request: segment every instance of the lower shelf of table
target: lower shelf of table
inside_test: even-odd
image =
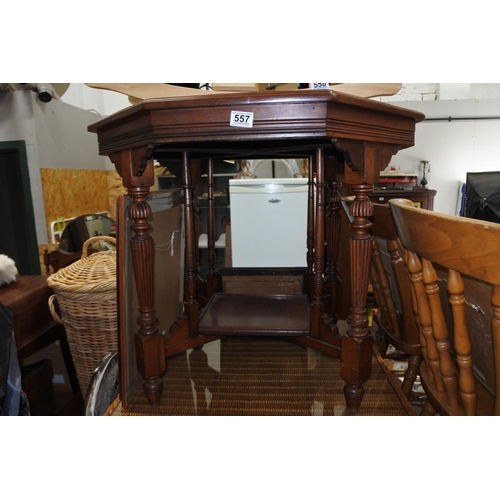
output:
[[[201,314],[199,326],[200,334],[235,335],[292,336],[303,336],[308,335],[310,328],[310,304],[306,295],[271,295],[267,296],[244,294],[214,294]]]

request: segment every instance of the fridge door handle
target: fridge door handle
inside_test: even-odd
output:
[[[271,203],[276,203],[281,201],[281,199],[279,198],[270,198],[267,200]]]

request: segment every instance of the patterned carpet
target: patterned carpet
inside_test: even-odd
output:
[[[343,391],[344,381],[339,377],[340,361],[280,339],[264,339],[228,338],[168,359],[162,398],[159,406],[154,408],[149,405],[141,389],[130,404],[124,409],[119,402],[112,415],[117,416],[192,416],[196,415],[213,416],[338,416],[347,415]],[[372,361],[372,377],[364,384],[365,392],[362,404],[356,414],[360,416],[402,416],[415,415],[410,406],[404,402],[398,389],[388,377],[384,367],[375,354]]]

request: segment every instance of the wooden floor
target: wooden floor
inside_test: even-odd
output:
[[[164,378],[164,390],[160,405],[154,408],[149,406],[141,388],[126,409],[119,404],[111,415],[118,416],[160,415],[249,416],[334,416],[351,415],[346,410],[343,392],[344,381],[339,377],[340,361],[282,339],[254,338],[225,338],[171,358],[167,362],[167,373]],[[365,395],[361,406],[356,414],[362,416],[402,416],[415,415],[411,407],[400,400],[400,394],[390,381],[383,366],[374,355],[372,362],[372,376],[365,384]]]

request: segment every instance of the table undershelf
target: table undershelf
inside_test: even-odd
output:
[[[310,324],[310,304],[306,295],[271,295],[267,296],[244,294],[221,294],[214,294],[205,308],[202,312],[199,325],[200,333],[205,334],[230,335],[292,336],[305,336],[309,334]]]

